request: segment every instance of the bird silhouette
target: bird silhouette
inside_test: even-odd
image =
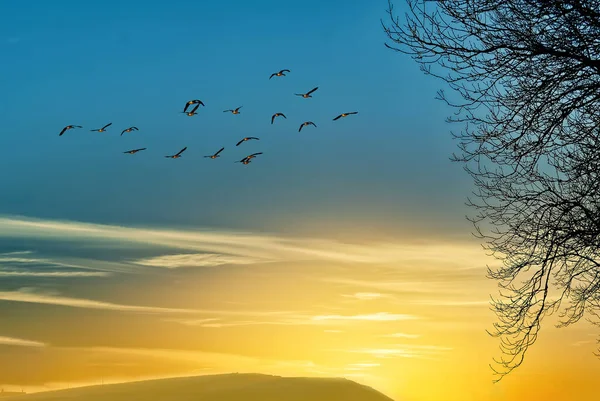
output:
[[[123,152],[123,153],[128,154],[134,154],[140,151],[146,150],[146,148],[138,148],[140,149],[135,149]]]
[[[137,132],[138,128],[133,126],[134,127],[130,127],[126,129],[121,132],[121,136],[126,132],[131,132],[132,130],[136,130]]]
[[[273,114],[271,118],[271,124],[273,124],[275,118],[279,116],[281,116],[285,118],[286,119],[288,118],[282,113],[278,113],[280,112]]]
[[[297,93],[294,95],[298,96],[302,96],[304,98],[309,98],[313,97],[310,95],[318,89],[318,87],[316,87],[314,88],[308,92],[303,94],[299,94]]]
[[[277,77],[281,76],[285,76],[285,72],[291,72],[291,71],[287,69],[284,69],[272,74],[271,75],[269,79],[270,79],[274,76],[278,76]]]
[[[302,128],[308,125],[314,125],[312,126],[317,127],[315,123],[311,121],[307,121],[307,122],[302,123],[299,128],[298,132],[299,132],[303,129]]]
[[[334,118],[333,121],[335,121],[343,117],[348,117],[346,116],[351,115],[358,114],[358,112],[346,112],[348,113],[343,113]]]
[[[246,159],[251,160],[251,159],[256,157],[258,155],[264,154],[261,152],[256,152],[258,153],[254,153],[250,155],[246,156]]]
[[[177,154],[168,156],[164,156],[167,158],[171,158],[175,159],[180,158],[182,153],[188,148],[186,147],[182,148]]]
[[[242,139],[235,145],[238,146],[242,143],[246,141],[254,139],[255,140],[259,140],[259,138],[255,137],[246,137]]]
[[[110,126],[111,124],[112,126],[112,122],[105,125],[105,126],[99,129],[94,129],[90,131],[102,132],[105,132],[106,128]]]
[[[224,147],[221,148],[221,149],[214,154],[213,155],[205,156],[203,157],[208,158],[214,159],[220,157],[219,153],[221,153],[224,149]]]
[[[185,113],[190,105],[195,104],[197,104],[196,108],[193,110],[196,110],[199,105],[205,106],[203,102],[201,100],[195,99],[196,100],[191,100],[187,102],[184,108],[183,112]]]
[[[254,158],[258,155],[263,154],[262,152],[258,152],[247,156],[240,160],[235,163],[241,163],[246,165],[250,163],[252,161],[250,160]]]
[[[187,110],[187,105],[183,112],[182,113],[186,114],[188,116],[192,116],[198,114],[196,111],[198,108],[200,104],[199,103],[190,111],[185,111],[186,108]]]
[[[240,114],[240,113],[239,109],[244,106],[240,106],[235,109],[224,110],[223,112],[231,112],[233,114]]]
[[[68,130],[76,128],[82,128],[82,126],[74,125],[69,125],[65,127],[64,127],[59,134],[59,136],[61,136]]]

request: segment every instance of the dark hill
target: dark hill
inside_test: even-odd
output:
[[[106,385],[100,385],[37,393],[4,398],[5,401],[135,401],[306,401],[393,401],[392,399],[371,388],[343,378],[321,378],[285,377],[257,374],[224,374],[189,377],[162,379]]]

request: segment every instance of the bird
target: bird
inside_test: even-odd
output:
[[[254,139],[255,140],[259,140],[259,138],[255,137],[246,137],[242,139],[235,145],[238,146],[242,143],[246,141]]]
[[[183,112],[182,113],[186,114],[188,116],[192,116],[199,113],[196,113],[196,111],[198,108],[200,104],[199,102],[190,112],[187,112],[185,109],[187,109],[187,105]]]
[[[135,149],[123,152],[123,153],[128,154],[134,154],[140,151],[146,150],[146,148],[138,148],[140,149]]]
[[[311,93],[315,92],[318,88],[319,87],[316,87],[314,88],[308,92],[304,94],[294,94],[297,96],[302,96],[304,98],[308,98],[312,97],[311,94]]]
[[[241,163],[246,164],[246,165],[250,163],[252,158],[254,158],[258,155],[262,154],[262,152],[258,152],[247,156],[240,160],[234,163]]]
[[[187,102],[184,108],[183,112],[185,113],[190,105],[195,104],[199,105],[196,108],[200,105],[205,106],[203,102],[201,100],[195,99],[196,100],[191,100]]]
[[[311,125],[315,126],[316,127],[317,127],[316,124],[313,123],[315,122],[309,121],[302,123],[299,128],[298,132],[300,132],[304,126]]]
[[[180,158],[182,153],[187,149],[187,146],[182,149],[176,154],[175,155],[165,156],[167,158],[174,158],[172,159]]]
[[[105,132],[106,128],[110,126],[111,124],[112,126],[112,122],[105,125],[105,126],[99,129],[94,129],[90,131]]]
[[[333,121],[335,121],[343,117],[347,117],[349,115],[358,114],[358,112],[346,112],[348,113],[343,113],[334,118]]]
[[[237,114],[241,113],[239,111],[239,109],[244,106],[240,106],[235,109],[224,110],[223,112],[231,112],[233,114]]]
[[[123,133],[127,132],[131,132],[133,130],[137,130],[135,131],[140,130],[136,127],[132,126],[133,127],[130,127],[126,129],[121,132],[121,135],[122,137]]]
[[[282,113],[277,112],[277,113],[274,114],[271,118],[271,124],[273,124],[275,118],[279,116],[281,116],[285,118],[286,119],[288,118]]]
[[[236,163],[241,163],[245,165],[249,164],[252,161],[249,159],[245,158],[239,161],[234,162]]]
[[[264,154],[262,152],[258,152],[247,156],[246,157],[245,159],[250,160],[253,158],[254,158],[258,155]]]
[[[204,156],[205,158],[209,158],[214,159],[220,157],[219,154],[221,152],[225,149],[224,148],[223,146],[221,149],[214,154],[209,156]]]
[[[60,133],[59,132],[59,136],[62,136],[67,130],[77,128],[82,128],[82,126],[74,125],[69,125],[65,127],[64,127]]]
[[[270,79],[274,76],[280,77],[278,76],[285,76],[284,72],[291,72],[291,71],[287,69],[284,69],[272,74],[271,75],[269,79]]]

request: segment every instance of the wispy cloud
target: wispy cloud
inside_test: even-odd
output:
[[[0,277],[52,277],[56,278],[79,277],[105,277],[111,274],[107,272],[71,272],[49,271],[20,271],[0,270]]]
[[[596,341],[588,340],[582,340],[569,344],[572,346],[579,347],[583,345],[589,344],[596,343]]]
[[[96,270],[93,267],[80,264],[67,263],[52,259],[30,256],[35,253],[32,251],[17,251],[19,252],[0,253],[0,276],[14,276],[69,277],[105,277],[111,275],[110,271],[116,271],[113,269],[100,268]],[[91,272],[80,272],[74,271],[71,269],[88,270]],[[56,269],[56,271],[44,271],[48,268]],[[86,262],[95,265],[94,261],[88,261]]]
[[[365,245],[351,244],[321,239],[291,238],[242,232],[203,230],[192,231],[126,227],[75,222],[4,217],[0,219],[0,236],[66,239],[81,241],[103,240],[121,243],[136,243],[140,245],[157,245],[187,251],[188,255],[168,255],[150,259],[145,258],[135,261],[138,265],[175,267],[211,264],[228,260],[232,263],[246,263],[280,261],[320,260],[340,262],[378,264],[383,263],[442,262],[447,263],[451,259],[453,263],[465,262],[465,266],[472,266],[478,258],[483,265],[489,259],[477,246],[457,246],[457,244],[434,244],[422,245],[387,243],[380,243]]]
[[[164,321],[177,323],[190,326],[199,326],[212,322],[219,321],[222,319],[218,318],[205,318],[201,319],[163,319]]]
[[[244,326],[261,325],[284,325],[299,324],[293,321],[283,320],[252,320],[230,321],[224,321],[219,318],[208,318],[206,319],[168,319],[171,321],[189,326],[197,326],[207,328],[220,328]]]
[[[344,370],[355,371],[362,371],[367,369],[376,367],[381,366],[379,363],[354,363],[347,365],[344,369]]]
[[[414,300],[409,303],[421,305],[436,306],[448,306],[452,307],[457,306],[476,306],[489,305],[491,301],[487,300]]]
[[[209,253],[203,254],[186,254],[166,255],[157,257],[142,259],[132,262],[135,264],[146,266],[169,268],[170,269],[184,267],[207,267],[234,264],[240,264],[245,265],[265,262],[265,259],[248,257]]]
[[[266,317],[289,316],[303,316],[294,311],[257,311],[235,310],[188,309],[172,308],[163,307],[147,306],[127,305],[86,299],[67,297],[53,294],[37,292],[31,289],[23,288],[17,291],[0,291],[0,301],[6,301],[30,303],[45,304],[78,308],[110,310],[125,312],[154,313],[195,314],[233,316],[247,316]],[[187,320],[171,319],[168,320],[184,324],[203,323],[217,320],[220,318],[204,318]]]
[[[354,353],[367,354],[376,358],[392,358],[396,357],[409,358],[424,358],[452,350],[452,348],[429,345],[412,345],[398,344],[393,346],[393,348],[366,348],[347,350],[347,352]]]
[[[0,336],[0,345],[20,346],[31,347],[45,347],[46,345],[45,343],[17,338],[7,337]]]
[[[393,314],[384,312],[369,314],[347,315],[311,315],[294,312],[241,312],[240,310],[239,314],[253,319],[235,320],[225,320],[221,318],[187,319],[164,319],[166,320],[190,326],[197,326],[209,328],[219,328],[240,326],[261,325],[280,325],[284,326],[289,325],[335,325],[365,322],[365,321],[376,322],[387,322],[420,319],[416,316],[401,314]],[[333,329],[323,331],[331,333],[339,333],[343,330]]]
[[[255,357],[243,355],[236,353],[225,353],[191,350],[156,348],[128,348],[106,347],[70,347],[62,349],[93,355],[124,355],[181,361],[195,363],[201,369],[210,369],[214,373],[230,373],[233,366],[236,372],[261,373],[271,374],[275,371],[285,374],[290,373],[296,374],[300,371],[309,371],[314,368],[323,369],[327,367],[318,365],[311,361],[303,360],[288,360],[272,359],[268,357]]]
[[[0,291],[0,301],[7,301],[55,305],[79,308],[111,310],[129,312],[156,313],[199,313],[195,310],[155,307],[127,305],[77,298],[64,297],[56,295],[38,293],[31,291],[22,289],[18,291]]]
[[[403,314],[393,314],[385,312],[379,312],[371,314],[349,315],[322,315],[314,316],[312,319],[317,321],[324,320],[355,321],[355,320],[364,321],[391,321],[412,320],[419,319],[419,317],[413,315]]]
[[[379,337],[394,338],[404,338],[415,339],[420,337],[420,335],[403,333],[393,333],[389,334],[382,335]]]
[[[385,295],[380,293],[370,292],[356,292],[358,293],[350,294],[341,294],[342,297],[351,298],[359,300],[372,300],[384,297]]]
[[[419,275],[425,277],[418,280],[410,279],[411,278],[391,280],[390,279],[382,280],[372,279],[372,280],[335,277],[326,277],[321,279],[322,281],[357,288],[362,288],[381,291],[391,293],[389,297],[394,297],[398,294],[405,294],[410,293],[422,295],[429,294],[437,295],[442,294],[450,294],[456,296],[464,293],[464,283],[441,280],[436,280],[434,276],[430,278],[426,277],[423,272],[418,272]],[[414,275],[416,279],[417,272]]]

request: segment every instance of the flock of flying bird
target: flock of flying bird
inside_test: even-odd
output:
[[[203,102],[197,99],[187,101],[182,112],[190,117],[196,115],[200,105],[205,106]],[[262,151],[248,155],[235,163],[241,163],[245,165],[249,164],[253,158],[262,154]],[[296,93],[295,95],[304,98],[311,98],[313,93],[318,90],[318,86],[305,93]],[[84,127],[78,125],[68,125],[62,129],[58,136],[62,136],[67,130]],[[288,69],[284,69],[274,73],[268,78],[286,76],[285,72],[292,72]],[[352,115],[359,113],[355,111],[353,112],[345,112],[333,118],[333,121]],[[180,158],[183,152],[187,150],[187,146],[174,155],[169,155],[164,157],[175,159]],[[309,125],[317,127],[315,123],[311,121],[305,121],[299,127],[298,132],[301,132],[303,128]],[[247,141],[252,140],[260,140],[256,137],[244,137],[235,145],[238,146]],[[272,125],[277,117],[287,118],[283,113],[277,112],[271,116],[271,123]],[[90,130],[93,132],[106,132],[106,129],[112,125],[112,121],[101,128]],[[206,158],[215,159],[219,157],[224,148],[223,147],[212,155],[204,156]],[[235,115],[240,114],[240,110],[243,106],[236,107],[238,108],[225,110],[222,112],[229,112]],[[141,151],[146,150],[146,148],[139,148],[122,152],[126,154],[134,154]],[[132,126],[121,131],[121,136],[125,133],[140,130],[136,127]],[[191,105],[195,105],[189,112],[188,110]]]

